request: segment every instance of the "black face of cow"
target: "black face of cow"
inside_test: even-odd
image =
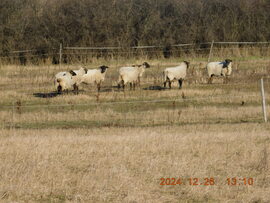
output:
[[[101,69],[101,73],[107,72],[106,71],[106,69],[110,67],[108,67],[103,65],[103,66],[98,67]]]
[[[227,68],[232,61],[233,60],[228,59],[224,59],[226,60],[223,62],[223,68]]]
[[[142,65],[146,68],[150,68],[150,65],[146,62],[145,61]]]
[[[84,68],[85,74],[87,74],[88,70],[89,69]]]
[[[232,62],[232,60],[230,59],[225,59],[225,63],[227,63],[228,64]]]
[[[188,69],[189,67],[190,62],[186,61],[183,62],[186,63],[187,67]]]

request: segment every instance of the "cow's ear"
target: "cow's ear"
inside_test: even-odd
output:
[[[69,73],[73,76],[78,75],[72,70],[70,70]]]

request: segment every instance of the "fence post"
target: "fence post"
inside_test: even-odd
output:
[[[60,43],[59,56],[59,64],[61,68],[62,56],[62,43]]]
[[[12,102],[12,124],[10,125],[13,127],[11,127],[13,131],[15,128],[15,117],[14,119],[15,115],[15,102]]]
[[[261,89],[262,103],[262,109],[264,118],[264,122],[267,122],[267,118],[266,107],[265,95],[264,88],[264,82],[262,77],[260,81],[261,81]]]
[[[213,46],[214,42],[214,40],[212,40],[210,51],[209,54],[208,61],[209,63],[211,58]]]

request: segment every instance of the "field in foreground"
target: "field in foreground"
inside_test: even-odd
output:
[[[16,201],[23,202],[109,202],[113,201],[120,202],[184,202],[188,200],[192,202],[222,202],[231,200],[227,202],[270,202],[269,152],[270,144],[270,125],[249,123],[247,124],[209,124],[192,126],[132,128],[112,128],[64,130],[4,130],[0,132],[1,139],[0,150],[1,164],[0,189],[2,202]],[[186,185],[164,186],[160,185],[162,178],[182,178],[186,181]],[[239,180],[236,186],[227,185],[227,178],[254,178],[254,185],[237,185],[245,183]],[[193,186],[189,185],[188,178],[198,178],[200,183],[204,183],[204,178],[211,178],[215,178],[215,185],[206,186],[202,185]]]
[[[108,202],[112,201],[125,202],[179,202],[183,201],[198,202],[222,202],[226,200],[248,202],[269,202],[270,178],[269,164],[270,126],[262,122],[261,104],[258,79],[269,74],[270,61],[266,59],[234,60],[233,74],[228,84],[222,84],[222,79],[215,79],[213,85],[206,85],[205,63],[201,61],[192,61],[183,89],[179,90],[175,87],[171,90],[161,88],[162,80],[160,72],[166,67],[175,65],[180,61],[174,60],[160,61],[156,60],[148,61],[152,66],[146,73],[141,88],[134,91],[119,91],[115,88],[117,77],[117,68],[122,65],[140,63],[143,61],[99,61],[87,67],[92,68],[102,64],[111,64],[107,78],[99,95],[93,87],[83,86],[79,95],[70,94],[56,95],[53,88],[53,75],[60,70],[71,69],[75,66],[50,66],[46,67],[36,66],[0,66],[0,172],[0,201],[5,202]],[[215,178],[215,185],[207,186],[201,185],[195,186],[187,185],[167,186],[160,186],[161,178],[198,178],[201,184],[207,178]],[[227,178],[239,177],[237,184],[244,184],[239,179],[254,178],[254,185],[227,185]],[[269,102],[270,84],[269,78],[265,83],[266,95]]]

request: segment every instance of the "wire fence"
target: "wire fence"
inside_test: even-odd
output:
[[[229,123],[263,122],[261,108],[261,98],[259,90],[257,93],[247,94],[243,92],[241,94],[233,95],[222,94],[214,96],[203,96],[187,97],[183,94],[177,97],[165,99],[149,98],[146,100],[129,100],[132,98],[122,101],[110,101],[92,100],[92,102],[82,103],[73,102],[53,104],[48,103],[44,104],[24,104],[19,100],[9,105],[0,105],[1,116],[6,118],[0,127],[5,129],[30,128],[40,129],[43,128],[53,128],[104,127],[142,127],[146,126],[151,127],[155,126],[178,125],[183,125]],[[269,100],[269,94],[265,97]],[[265,87],[269,88],[267,84]]]
[[[110,105],[129,104],[134,104],[153,103],[173,102],[179,102],[198,101],[209,101],[213,99],[228,99],[241,98],[243,99],[252,97],[256,98],[260,97],[259,94],[257,95],[237,95],[231,96],[225,95],[213,96],[203,97],[183,98],[166,99],[158,100],[157,99],[151,100],[144,100],[124,101],[120,101],[104,102],[96,101],[98,102],[88,103],[79,103],[59,104],[26,104],[24,105],[20,104],[20,107],[25,108],[32,108],[41,107],[39,108],[46,107],[55,107],[76,106],[87,106],[106,105]],[[1,105],[0,108],[14,108],[17,104],[13,103],[15,104],[9,105]]]
[[[0,59],[1,63],[17,63],[24,65],[27,63],[38,63],[42,62],[44,63],[49,61],[54,64],[69,63],[80,62],[85,60],[89,61],[93,58],[112,58],[122,57],[126,58],[143,57],[162,57],[166,58],[184,56],[182,57],[195,56],[207,57],[213,49],[213,56],[217,56],[226,54],[229,55],[245,55],[249,54],[254,55],[256,51],[258,55],[266,56],[270,56],[270,42],[206,42],[204,43],[188,43],[184,44],[162,45],[143,46],[125,47],[68,47],[70,46],[63,47],[61,43],[60,48],[48,49],[50,48],[36,49],[22,50],[8,51],[4,53],[0,53]]]
[[[95,103],[79,104],[60,104],[28,105],[22,105],[16,102],[13,106],[6,106],[10,111],[1,111],[2,116],[7,117],[0,127],[7,129],[30,128],[40,129],[41,128],[54,128],[103,127],[132,127],[177,125],[209,124],[214,123],[230,123],[253,122],[262,122],[261,113],[259,108],[253,107],[250,113],[250,107],[246,107],[243,102],[235,107],[231,106],[215,107],[201,104],[200,106],[190,105],[191,101],[205,101],[209,102],[213,99],[222,99],[223,103],[228,99],[231,101],[226,104],[230,104],[237,98],[246,101],[249,97],[258,98],[258,95],[234,96],[229,98],[225,95],[217,97],[210,97],[186,99],[153,100],[141,101],[104,102]],[[152,109],[151,107],[159,105],[159,109]],[[184,103],[189,105],[179,105],[179,102]],[[213,103],[217,103],[215,100]],[[158,105],[157,103],[163,104]]]
[[[257,103],[260,103],[260,94],[259,92],[256,94],[249,94],[233,95],[229,95],[223,94],[215,96],[188,97],[183,94],[177,98],[176,97],[168,99],[162,99],[150,98],[146,100],[135,100],[129,101],[131,100],[117,101],[103,101],[99,99],[90,103],[77,103],[69,102],[71,103],[53,104],[24,104],[20,102],[20,100],[12,104],[6,105],[0,105],[0,109],[4,110],[7,109],[20,109],[20,111],[23,109],[33,108],[38,109],[45,109],[59,107],[70,107],[74,108],[87,107],[95,107],[110,106],[111,109],[117,106],[135,105],[154,104],[161,103],[165,104],[174,105],[181,103],[189,104],[186,108],[197,108],[196,106],[198,102],[213,102],[214,105],[217,101],[227,102],[228,104],[236,102],[240,106],[244,106],[246,101],[252,102],[257,101]],[[54,96],[59,96],[56,92]],[[95,94],[98,96],[100,93]],[[191,110],[193,111],[197,109],[193,109]],[[268,85],[265,86],[268,88]],[[131,93],[133,92],[128,92]],[[268,99],[268,94],[267,97]]]

